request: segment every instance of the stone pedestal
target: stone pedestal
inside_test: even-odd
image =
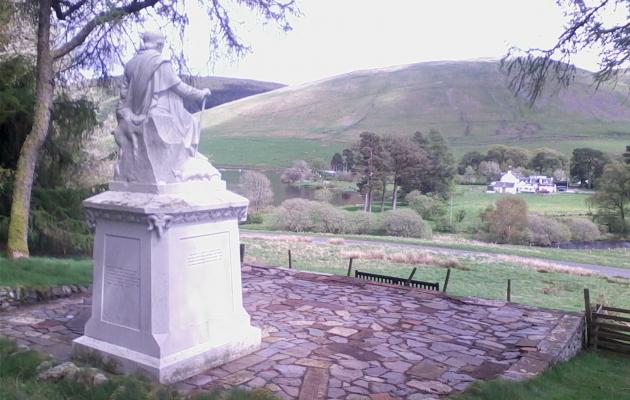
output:
[[[181,380],[254,351],[260,346],[261,334],[259,329],[251,326],[249,316],[243,307],[239,251],[238,221],[246,217],[248,200],[215,185],[201,183],[182,189],[155,186],[153,193],[143,193],[127,186],[128,191],[108,191],[87,199],[84,203],[89,222],[96,230],[94,249],[94,273],[92,315],[85,328],[85,334],[74,341],[74,352],[91,352],[116,365],[121,372],[138,372],[155,378],[164,384]]]

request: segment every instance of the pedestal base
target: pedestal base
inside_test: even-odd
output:
[[[261,340],[261,332],[259,328],[247,326],[239,332],[240,337],[236,338],[229,342],[221,344],[211,343],[203,343],[197,346],[163,358],[154,357],[103,341],[85,336],[75,339],[73,343],[73,353],[79,355],[85,354],[99,358],[106,364],[114,366],[117,373],[135,373],[147,376],[165,384],[174,383],[246,355],[257,350],[260,346]]]
[[[139,372],[166,383],[185,379],[202,371],[242,356],[258,348],[261,341],[260,329],[250,325],[250,318],[242,304],[242,288],[240,268],[238,220],[245,218],[248,202],[242,197],[226,190],[201,184],[195,191],[168,190],[164,193],[144,193],[121,191],[107,191],[84,201],[89,222],[96,230],[94,245],[94,274],[92,314],[85,327],[84,336],[74,342],[74,351],[94,353],[107,361],[113,361],[121,372]]]

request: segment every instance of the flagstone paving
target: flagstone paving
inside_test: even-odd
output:
[[[582,315],[492,300],[453,297],[434,292],[365,282],[350,278],[255,266],[243,266],[244,303],[254,323],[263,330],[263,344],[257,352],[205,372],[176,385],[182,392],[221,387],[265,388],[286,399],[363,399],[382,400],[403,399],[414,400],[438,398],[463,390],[477,379],[488,379],[500,376],[517,380],[535,375],[554,362],[570,357],[580,347]],[[71,341],[80,334],[82,324],[89,314],[89,306],[83,303],[84,297],[78,296],[39,305],[22,307],[0,314],[0,333],[61,358],[69,358]]]

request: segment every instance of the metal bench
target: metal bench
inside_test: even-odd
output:
[[[382,283],[412,287],[425,289],[430,290],[439,291],[439,283],[428,282],[384,275],[369,273],[355,270],[355,278],[358,278],[377,282]]]

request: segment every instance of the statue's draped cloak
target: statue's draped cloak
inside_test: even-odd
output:
[[[134,145],[134,156],[124,152],[120,165],[119,179],[138,182],[174,182],[188,179],[192,176],[209,176],[216,174],[216,170],[195,150],[199,142],[200,125],[185,108],[182,97],[188,96],[197,89],[186,86],[175,73],[169,60],[165,59],[157,50],[147,49],[141,51],[129,61],[125,67],[123,88],[121,92],[123,114],[126,126],[122,131],[128,133],[126,137],[136,141],[140,145]],[[123,136],[119,141],[125,141]]]
[[[136,116],[146,116],[151,119],[150,124],[155,128],[156,132],[162,141],[167,144],[183,144],[186,148],[190,148],[192,144],[198,144],[199,129],[192,116],[184,107],[182,99],[174,90],[181,81],[173,70],[169,60],[165,59],[160,53],[154,50],[144,50],[130,60],[125,69],[125,77],[129,84],[127,98],[127,105]]]

